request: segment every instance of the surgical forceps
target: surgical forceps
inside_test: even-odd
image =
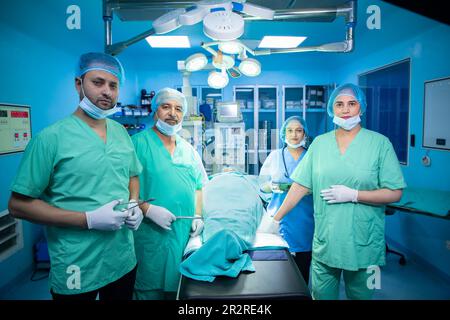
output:
[[[121,209],[119,210],[127,210],[132,209],[144,203],[153,201],[156,199],[152,198],[149,198],[149,199],[137,202],[137,203],[136,202],[120,203],[115,207],[131,204],[129,203],[136,203],[134,206],[128,208],[128,207]]]

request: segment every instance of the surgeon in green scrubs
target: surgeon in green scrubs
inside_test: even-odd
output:
[[[142,169],[127,131],[118,123],[105,117],[115,112],[120,86],[124,76],[121,63],[115,57],[102,53],[87,53],[80,57],[76,74],[75,85],[80,101],[76,111],[71,115],[44,129],[31,140],[25,151],[17,175],[11,186],[12,193],[9,203],[9,211],[15,217],[46,225],[46,233],[51,265],[49,280],[50,292],[55,300],[95,300],[98,294],[100,300],[130,300],[132,296],[136,272],[136,259],[133,241],[133,230],[137,229],[143,219],[142,211],[137,207],[131,208],[139,195],[139,175]]]
[[[398,201],[402,194],[402,189],[406,187],[396,154],[388,138],[380,134],[361,127],[360,120],[366,109],[366,102],[364,94],[358,86],[351,84],[345,84],[335,89],[330,97],[327,109],[338,129],[319,136],[314,140],[302,161],[290,177],[294,182],[283,203],[273,219],[273,227],[276,228],[282,218],[308,193],[313,193],[315,226],[311,269],[312,277],[312,295],[314,299],[338,299],[340,276],[344,277],[346,294],[349,299],[371,299],[373,293],[372,272],[368,267],[385,265],[385,235],[384,230],[385,204]]]
[[[138,268],[133,299],[138,300],[152,300],[175,299],[180,277],[179,267],[184,249],[190,236],[199,235],[203,229],[203,221],[199,219],[177,219],[177,216],[202,216],[202,187],[208,180],[200,157],[191,145],[177,134],[181,130],[183,118],[187,111],[187,102],[185,96],[176,90],[169,88],[163,88],[155,95],[152,101],[152,106],[156,109],[154,115],[155,125],[151,128],[134,135],[132,139],[139,159],[143,166],[143,170],[140,176],[140,199],[155,198],[156,200],[150,204],[143,204],[141,208],[146,217],[140,228],[135,234],[135,248],[138,261]]]

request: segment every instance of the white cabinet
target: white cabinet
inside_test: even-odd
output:
[[[214,158],[213,173],[217,173],[222,172],[223,169],[227,167],[232,167],[242,172],[246,171],[245,164],[246,166],[245,155],[245,124],[242,122],[238,123],[214,123],[214,134],[215,138],[214,145],[214,149],[215,153]]]
[[[179,134],[179,135],[190,143],[198,153],[201,158],[203,155],[203,120],[198,120],[196,121],[183,121],[182,129]]]
[[[204,104],[209,104],[213,108],[216,102],[223,100],[223,93],[222,89],[215,89],[208,86],[196,85],[192,85],[192,96],[197,98],[197,105],[195,108],[196,114],[199,114],[199,110],[198,106]],[[179,91],[182,92],[182,86],[178,85],[174,87]]]
[[[307,123],[309,131],[311,137],[315,137],[328,131],[331,123],[326,111],[326,104],[330,93],[334,86],[328,85],[284,85],[280,86],[272,85],[245,85],[241,86],[233,86],[233,92],[235,101],[240,105],[245,125],[246,135],[246,166],[248,174],[258,174],[263,163],[270,151],[283,147],[283,143],[279,138],[279,132],[284,121],[288,118],[295,115],[304,118]]]
[[[305,99],[304,101],[305,115],[304,119],[306,120],[308,127],[310,136],[313,138],[330,130],[330,119],[327,112],[327,104],[329,96],[334,87],[335,86],[329,85],[305,85]]]
[[[305,86],[299,85],[294,85],[290,86],[283,86],[282,97],[282,108],[281,115],[282,113],[281,124],[288,118],[292,116],[300,116],[305,119],[305,103],[304,99],[305,93]]]
[[[203,115],[203,120],[197,120],[193,117],[190,119],[185,119],[183,122],[183,129],[180,135],[188,141],[200,155],[205,162],[205,143],[213,137],[212,131],[214,118],[215,118],[215,104],[223,100],[223,93],[222,89],[216,89],[200,85],[192,85],[192,96],[196,98],[195,106],[193,107],[195,115]],[[204,163],[206,169],[208,174],[212,173],[212,163]],[[174,86],[178,91],[182,92],[182,86],[180,85]]]
[[[259,170],[270,151],[279,147],[278,134],[277,135],[280,121],[279,110],[279,99],[278,86],[264,85],[251,85],[247,86],[233,86],[234,100],[240,105],[245,125],[246,135],[246,148],[245,152],[246,158],[246,173],[257,175]]]
[[[300,116],[306,121],[309,131],[309,135],[313,138],[330,130],[330,120],[327,113],[326,108],[329,95],[334,87],[333,85],[292,85],[288,86],[283,86],[282,101],[282,115],[281,124],[288,118],[295,115]]]

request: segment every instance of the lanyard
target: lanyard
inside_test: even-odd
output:
[[[288,172],[286,164],[284,152],[285,152],[286,147],[287,146],[283,147],[282,152],[282,158],[284,166],[285,171],[284,176],[287,178],[289,178]]]
[[[282,158],[285,171],[284,176],[289,179],[289,175],[285,159],[284,151],[285,151],[287,147],[285,145],[282,150]],[[305,150],[300,154],[299,159],[299,160],[301,159],[303,155],[306,150]]]

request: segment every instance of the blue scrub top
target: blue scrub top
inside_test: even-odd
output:
[[[312,251],[312,243],[314,230],[313,201],[312,195],[306,195],[280,222],[280,233],[289,245],[290,252],[303,252]],[[293,183],[293,180],[289,178],[293,171],[298,165],[306,153],[306,150],[302,153],[297,161],[292,156],[286,147],[271,152],[262,167],[260,175],[270,173],[271,178],[273,183]],[[267,208],[268,213],[273,216],[281,206],[287,194],[288,193],[273,193],[272,198]],[[284,154],[287,172],[286,178],[282,156]]]

